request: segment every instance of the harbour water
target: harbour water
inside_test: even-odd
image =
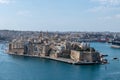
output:
[[[114,57],[120,58],[120,49],[115,49],[111,48],[109,44],[105,43],[91,43],[91,46],[98,50],[99,51],[104,54],[108,54],[109,55],[107,58],[109,62],[109,64],[101,65],[73,65],[64,63],[51,60],[37,58],[27,57],[11,55],[5,54],[4,50],[3,50],[5,45],[4,44],[0,44],[0,80],[120,80],[120,61],[118,60],[113,60]]]

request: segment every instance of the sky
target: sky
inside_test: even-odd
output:
[[[39,31],[106,31],[119,32],[120,28],[120,0],[0,0],[0,30],[9,29],[7,30],[12,30]]]

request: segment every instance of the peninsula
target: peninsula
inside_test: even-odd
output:
[[[39,35],[40,36],[35,36],[30,38],[26,37],[22,38],[24,37],[17,38],[19,39],[14,39],[10,42],[9,43],[8,54],[18,55],[27,56],[37,57],[50,59],[59,61],[73,64],[100,64],[104,62],[105,62],[105,58],[104,60],[102,55],[103,54],[101,54],[94,49],[95,48],[90,47],[90,44],[87,42],[82,42],[68,41],[68,39],[69,37],[62,35],[56,35],[58,34],[51,35],[47,33],[45,33],[45,34],[41,32]]]

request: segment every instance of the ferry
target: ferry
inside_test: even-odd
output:
[[[111,47],[114,48],[120,48],[120,41],[116,40],[118,41],[113,40],[112,43]]]
[[[120,48],[120,37],[116,34],[115,33],[114,38],[111,43],[112,44],[111,47],[114,48]]]

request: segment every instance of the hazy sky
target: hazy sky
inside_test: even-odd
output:
[[[120,28],[120,0],[0,0],[0,29],[20,30],[28,30],[41,31],[41,30],[45,31],[49,30],[47,31],[115,31],[119,32]]]

